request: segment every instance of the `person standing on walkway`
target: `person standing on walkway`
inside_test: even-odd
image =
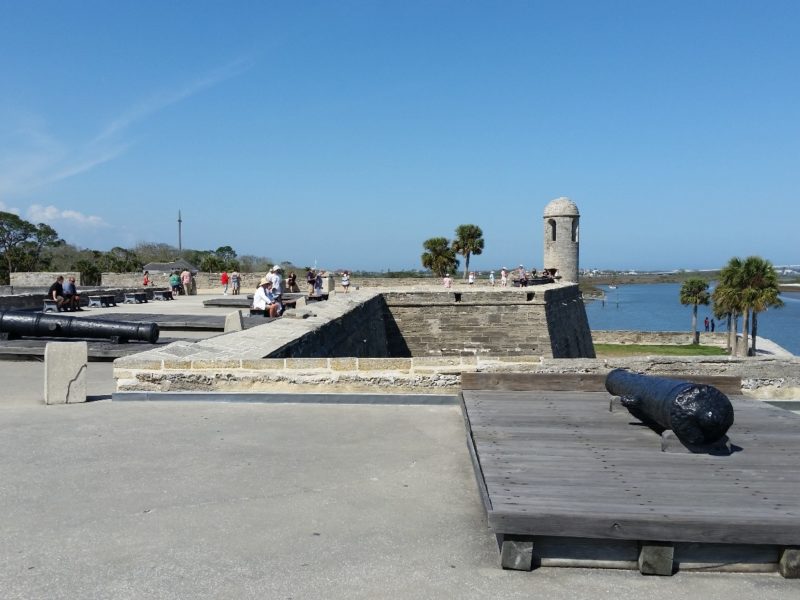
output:
[[[229,282],[229,278],[228,274],[226,270],[223,270],[220,277],[220,282],[223,288],[223,295],[227,295]]]
[[[709,332],[710,325],[708,317],[706,317],[704,321],[704,327],[706,332]]]
[[[184,295],[190,295],[192,288],[191,274],[187,268],[180,274]]]

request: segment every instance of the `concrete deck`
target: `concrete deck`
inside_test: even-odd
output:
[[[496,543],[487,526],[466,447],[463,420],[457,406],[337,406],[98,401],[68,406],[42,406],[44,365],[40,362],[0,362],[0,438],[3,448],[0,470],[0,593],[3,600],[40,598],[189,599],[220,598],[289,599],[461,598],[636,599],[644,597],[786,600],[798,597],[800,582],[771,574],[680,573],[671,578],[648,578],[631,571],[544,568],[528,574],[499,569]],[[89,363],[88,394],[96,398],[109,398],[114,389],[111,363]],[[205,295],[124,307],[129,310],[200,311]]]

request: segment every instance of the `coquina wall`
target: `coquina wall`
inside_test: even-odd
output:
[[[493,356],[516,355],[533,355],[561,358],[591,357],[595,355],[585,310],[577,285],[546,285],[511,290],[451,291],[385,292],[387,335],[390,355],[394,357],[415,357],[471,354]]]

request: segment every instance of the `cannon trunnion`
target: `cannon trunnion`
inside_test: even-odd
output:
[[[28,313],[18,312],[0,312],[0,333],[9,339],[24,337],[100,338],[122,343],[132,340],[142,341],[155,344],[159,337],[159,328],[157,323],[145,323],[81,318],[57,314]]]
[[[640,375],[623,369],[615,369],[606,376],[605,386],[610,393],[621,398],[621,403],[632,415],[659,432],[670,428],[684,445],[697,447],[706,447],[721,441],[734,421],[733,407],[727,396],[713,386],[660,377]]]

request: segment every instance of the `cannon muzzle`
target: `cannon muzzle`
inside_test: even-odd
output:
[[[609,393],[620,397],[622,403],[632,415],[656,430],[670,429],[686,446],[708,446],[722,439],[734,421],[734,410],[727,396],[713,386],[659,377],[640,375],[621,369],[615,369],[607,375],[605,385]]]

